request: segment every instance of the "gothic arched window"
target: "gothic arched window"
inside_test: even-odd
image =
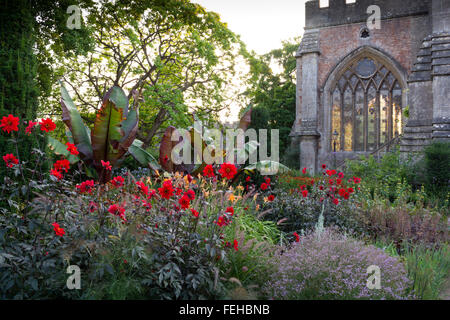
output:
[[[402,129],[402,88],[399,81],[387,67],[377,61],[370,58],[362,58],[349,66],[340,77],[330,92],[332,104],[332,132],[332,150],[335,146],[337,151],[373,151],[400,134]]]

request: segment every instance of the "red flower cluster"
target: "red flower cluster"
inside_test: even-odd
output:
[[[19,118],[17,117],[15,117],[11,114],[10,114],[6,117],[5,115],[0,122],[0,127],[1,127],[3,131],[10,133],[12,131],[18,131]]]
[[[234,164],[228,163],[223,163],[220,168],[219,171],[220,175],[221,173],[222,178],[225,178],[229,180],[232,180],[237,173],[237,170]]]
[[[234,208],[232,207],[227,207],[226,211],[224,212],[229,213],[230,216],[233,216],[234,214]]]
[[[70,163],[67,159],[57,160],[56,162],[53,167],[54,167],[54,169],[61,172],[63,170],[67,173],[70,168]]]
[[[80,190],[78,191],[81,193],[89,193],[89,195],[92,191],[95,183],[94,184],[94,180],[89,180],[85,181],[80,184],[76,185],[76,188]]]
[[[19,163],[19,160],[12,154],[5,154],[7,155],[3,156],[3,160],[4,160],[6,165],[8,168],[12,168],[15,165]]]
[[[295,231],[293,234],[295,238],[295,241],[298,242],[300,241],[300,237]]]
[[[54,222],[55,223],[52,223],[53,228],[54,226],[55,235],[62,237],[65,233],[65,230],[64,229],[60,227],[58,223]]]
[[[63,159],[55,162],[52,169],[51,168],[50,174],[54,176],[59,180],[63,178],[62,172],[63,170],[67,173],[70,168],[70,163],[67,159]]]

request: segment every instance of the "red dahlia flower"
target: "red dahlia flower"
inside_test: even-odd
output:
[[[186,192],[185,191],[185,195],[187,195],[192,202],[195,198],[195,192],[191,189],[189,190]]]
[[[230,215],[231,217],[234,213],[234,208],[232,207],[227,207],[226,211],[224,212],[229,213],[230,213]]]
[[[55,223],[52,223],[53,228],[54,226],[55,235],[62,237],[65,233],[65,230],[64,229],[60,227],[58,223],[54,222]]]
[[[94,186],[94,180],[88,180],[86,181],[85,181],[80,184],[76,185],[76,188],[79,189],[79,192],[84,193],[91,193]]]
[[[274,195],[269,195],[268,198],[269,203],[270,202],[274,201],[275,197]]]
[[[306,198],[308,194],[308,189],[307,191],[306,189],[302,191],[302,194],[304,198]]]
[[[190,198],[186,195],[182,195],[184,196],[180,198],[178,202],[180,205],[182,209],[186,209],[189,208],[190,204]]]
[[[268,186],[266,183],[262,183],[260,187],[262,191],[263,189],[263,191],[267,190]]]
[[[208,177],[213,177],[215,176],[213,167],[212,165],[208,165],[204,168],[203,172],[203,176]]]
[[[121,187],[124,183],[124,178],[121,176],[117,176],[115,177],[111,180],[111,183],[116,187]]]
[[[295,241],[298,242],[300,241],[300,237],[295,231],[293,234],[295,237]]]
[[[58,171],[62,171],[63,170],[67,173],[70,168],[70,162],[66,159],[61,159],[63,160],[58,160],[54,165],[54,169]]]
[[[164,185],[164,183],[162,188],[158,188],[159,193],[163,199],[169,199],[173,196],[174,190],[171,184],[170,185],[168,184]]]
[[[139,181],[137,181],[136,184],[141,192],[147,196],[149,195],[149,187],[144,184],[143,182]]]
[[[223,163],[220,168],[219,171],[220,175],[221,173],[222,178],[225,178],[229,180],[232,180],[235,175],[237,174],[237,170],[234,164],[228,163]]]
[[[7,155],[3,156],[3,160],[4,160],[6,165],[8,168],[12,168],[15,165],[19,163],[19,160],[12,154],[5,154]]]
[[[17,117],[15,117],[11,114],[10,113],[7,117],[5,116],[1,119],[0,123],[0,127],[1,127],[3,131],[10,133],[12,131],[18,131],[19,118]]]
[[[63,177],[61,172],[57,170],[53,169],[51,169],[50,174],[57,178],[59,180],[61,180]]]
[[[306,166],[305,168],[302,169],[302,173],[305,174],[306,174],[307,170]]]
[[[191,212],[194,217],[198,218],[199,214],[199,212],[194,209],[191,209]]]
[[[38,122],[34,122],[30,120],[28,123],[28,125],[25,130],[25,133],[29,135],[30,135],[34,127],[34,126],[38,124]]]
[[[68,142],[66,143],[67,147],[67,150],[73,155],[78,155],[79,153],[76,146],[73,144]]]
[[[39,122],[41,131],[47,132],[51,132],[51,131],[55,130],[56,126],[56,124],[49,118],[45,119],[42,119],[40,123]]]
[[[110,161],[106,161],[106,162],[102,160],[101,159],[101,163],[103,167],[107,170],[111,171],[112,170],[112,166],[110,165]]]

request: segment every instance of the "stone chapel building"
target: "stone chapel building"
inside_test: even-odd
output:
[[[399,142],[402,153],[419,151],[433,140],[450,140],[450,0],[358,0],[354,1],[342,0],[329,0],[328,7],[320,7],[319,0],[306,1],[306,27],[297,55],[297,72],[296,117],[291,134],[294,143],[300,146],[300,166],[317,173],[322,163],[339,165],[343,160],[385,151]],[[381,29],[369,29],[367,8],[376,4],[381,10]],[[409,117],[404,116],[406,106],[409,110]]]

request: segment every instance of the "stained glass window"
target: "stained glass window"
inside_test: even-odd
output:
[[[337,80],[331,92],[332,100],[332,119],[331,144],[332,150],[336,144],[336,151],[373,151],[387,143],[392,139],[402,133],[402,88],[393,73],[385,66],[376,60],[365,57],[355,62],[348,67]],[[332,133],[338,132],[337,136]]]

